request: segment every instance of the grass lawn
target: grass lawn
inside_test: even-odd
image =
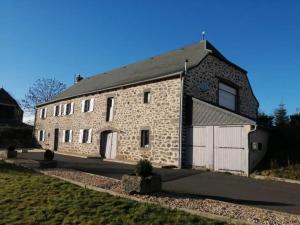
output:
[[[122,198],[117,197],[104,193],[88,190],[60,180],[42,175],[20,167],[4,163],[0,160],[0,224],[47,224],[51,225],[60,224],[82,224],[86,225],[97,224],[142,224],[140,225],[150,224],[225,224],[223,223],[205,219],[185,213],[180,211],[163,208],[155,205],[140,203]]]
[[[300,164],[295,164],[297,165],[291,165],[286,167],[282,167],[274,169],[264,170],[259,172],[259,174],[266,176],[271,176],[283,178],[298,180],[300,180]]]

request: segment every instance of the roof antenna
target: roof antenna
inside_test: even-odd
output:
[[[206,32],[204,31],[203,30],[201,34],[202,36],[202,41],[206,40],[205,39],[205,36]]]

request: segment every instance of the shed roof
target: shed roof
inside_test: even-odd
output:
[[[192,98],[192,109],[191,113],[192,113],[191,117],[192,125],[206,126],[221,125],[241,125],[245,124],[256,125],[256,122],[253,120],[230,111],[211,104],[195,98]]]

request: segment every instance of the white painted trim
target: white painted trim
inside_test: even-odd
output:
[[[80,129],[79,136],[79,143],[82,143],[83,135],[83,129]]]
[[[88,139],[87,143],[91,143],[92,141],[92,129],[89,129],[88,135]]]
[[[73,132],[74,131],[70,130],[69,141],[71,144],[73,137]]]
[[[90,105],[89,112],[92,112],[94,109],[94,98],[91,98],[90,101]]]
[[[71,106],[70,114],[73,114],[74,112],[74,101],[73,103],[72,101]]]
[[[81,112],[84,112],[85,102],[85,100],[82,100],[81,105]]]

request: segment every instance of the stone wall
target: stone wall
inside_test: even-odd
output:
[[[237,113],[251,118],[256,119],[257,115],[258,104],[253,94],[249,83],[246,74],[240,70],[212,55],[208,55],[199,65],[189,70],[187,74],[184,79],[183,113],[182,111],[183,117],[182,144],[182,162],[183,166],[187,166],[186,153],[187,155],[186,148],[187,126],[190,126],[187,124],[188,118],[188,110],[192,110],[188,108],[189,95],[213,104],[218,105],[218,85],[219,81],[226,81],[235,85],[238,89],[238,109]],[[203,89],[207,91],[201,91],[199,87],[203,88]],[[205,87],[201,87],[202,84]]]
[[[226,81],[233,84],[237,86],[238,92],[238,109],[237,113],[251,118],[256,119],[257,113],[258,104],[251,90],[250,84],[249,84],[246,73],[245,73],[212,55],[208,55],[197,67],[191,69],[185,77],[184,87],[185,89],[185,94],[190,95],[213,104],[218,104],[218,85],[219,81]],[[207,85],[207,91],[200,91],[200,85]]]
[[[100,135],[102,131],[109,130],[114,130],[118,132],[117,151],[117,159],[128,161],[136,161],[142,158],[148,159],[155,163],[163,165],[178,165],[179,141],[180,87],[180,78],[174,78],[115,90],[82,97],[78,97],[67,101],[63,101],[53,104],[46,105],[47,109],[47,118],[42,120],[39,116],[39,110],[44,107],[39,107],[36,119],[35,135],[38,140],[38,130],[46,130],[45,142],[39,142],[43,148],[48,148],[53,149],[54,141],[54,128],[60,129],[59,138],[58,151],[75,154],[99,156],[100,144]],[[70,103],[68,102],[74,102],[74,113],[71,115],[58,116],[58,117],[53,116],[53,109],[54,105]],[[145,127],[150,128],[150,147],[146,149],[140,148],[140,130]],[[113,121],[106,123],[106,102],[107,98],[113,96],[115,100],[114,115]],[[92,143],[79,143],[79,129],[92,129]],[[94,111],[85,113],[81,112],[81,100],[95,98]],[[71,143],[62,143],[62,130],[69,129],[73,130],[73,139]],[[151,100],[149,104],[143,104],[143,94],[145,90],[150,90],[151,96]]]

